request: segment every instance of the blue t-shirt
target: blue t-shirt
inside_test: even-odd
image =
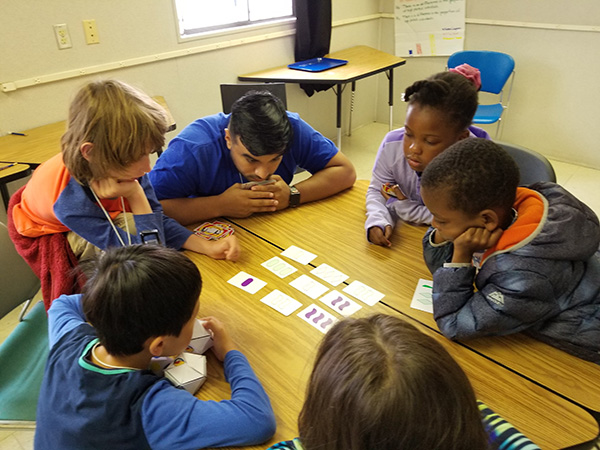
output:
[[[50,351],[38,403],[35,449],[169,449],[194,449],[207,447],[256,445],[269,439],[275,431],[275,419],[268,397],[244,356],[238,351],[228,351],[224,362],[225,376],[231,387],[231,400],[202,401],[146,370],[122,369],[104,369],[91,362],[90,352],[97,340],[95,329],[85,322],[81,304],[81,295],[62,296],[54,301],[49,311],[49,331]]]
[[[248,181],[239,172],[234,164],[225,140],[225,130],[228,126],[230,116],[220,113],[215,115],[196,120],[186,127],[177,137],[170,141],[168,147],[158,159],[149,176],[157,196],[159,200],[177,198],[212,196],[219,195],[234,184]],[[297,167],[301,167],[312,174],[323,169],[338,151],[333,142],[324,137],[305,122],[295,113],[287,112],[293,131],[293,141],[275,173],[287,183],[291,182]]]

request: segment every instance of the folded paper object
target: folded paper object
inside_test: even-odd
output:
[[[205,382],[207,370],[206,365],[206,356],[184,352],[175,359],[164,371],[164,375],[175,387],[184,389],[194,395]]]
[[[189,346],[184,351],[197,354],[203,354],[209,349],[213,346],[213,340],[211,332],[209,330],[205,329],[200,320],[196,318],[193,331],[191,340]]]

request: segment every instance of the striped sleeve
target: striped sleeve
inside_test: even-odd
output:
[[[293,440],[289,441],[282,441],[268,448],[267,450],[304,450],[304,448],[301,443],[299,438],[294,438]]]
[[[483,424],[489,439],[490,448],[496,450],[539,450],[540,448],[520,432],[511,424],[494,412],[486,405],[482,402],[478,400],[478,405],[481,415]]]

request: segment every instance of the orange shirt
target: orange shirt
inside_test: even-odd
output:
[[[33,238],[43,235],[69,231],[69,228],[62,224],[54,213],[54,205],[67,185],[76,182],[71,176],[63,162],[62,154],[58,154],[39,166],[34,172],[22,193],[21,203],[15,205],[13,211],[13,221],[18,232],[22,235]],[[102,203],[113,219],[122,212],[120,199],[101,199]]]

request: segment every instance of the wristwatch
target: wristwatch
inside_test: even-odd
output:
[[[290,186],[290,188],[289,207],[293,207],[291,208],[297,207],[300,203],[300,194],[299,190],[295,187],[294,186]]]

